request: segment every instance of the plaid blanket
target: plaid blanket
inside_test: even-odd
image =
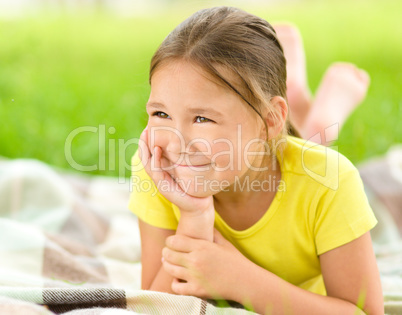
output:
[[[237,305],[225,304],[219,305],[215,302],[194,297],[140,290],[141,270],[140,258],[141,252],[137,218],[126,209],[129,197],[129,182],[119,183],[116,178],[71,174],[35,160],[4,160],[0,161],[0,314],[191,314],[255,314],[241,308]],[[387,314],[402,314],[402,244],[399,226],[389,211],[389,206],[382,202],[374,184],[368,192],[380,223],[373,232],[378,263],[381,274]],[[373,169],[368,164],[367,169]]]
[[[104,177],[88,177],[68,174],[34,160],[1,160],[0,165],[0,314],[58,314],[67,312],[71,314],[120,314],[233,314],[253,314],[243,309],[226,306],[220,307],[199,298],[140,290],[141,273],[140,254],[141,256],[140,239],[136,217],[127,209],[129,190],[128,182],[119,184],[117,179]]]

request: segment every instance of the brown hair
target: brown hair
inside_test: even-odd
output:
[[[218,80],[235,92],[262,118],[261,108],[266,107],[274,119],[278,113],[268,106],[272,96],[282,96],[286,101],[286,62],[281,45],[272,26],[263,19],[236,8],[223,6],[200,10],[191,16],[179,25],[167,36],[153,56],[151,62],[149,82],[158,67],[167,62],[180,59],[189,61],[198,65],[214,78]],[[237,75],[239,84],[230,81],[217,71],[217,66],[222,66]],[[281,136],[287,133],[287,127],[284,127]],[[268,126],[263,118],[267,133],[268,140]]]

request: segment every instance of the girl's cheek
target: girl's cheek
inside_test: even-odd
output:
[[[220,143],[213,146],[212,162],[215,163],[216,167],[225,172],[240,172],[244,170],[249,163],[250,165],[255,156],[255,153],[260,151],[260,145],[252,143],[248,145],[242,143],[240,147],[232,138],[231,145],[224,143]]]
[[[236,165],[237,165],[236,146],[230,145],[228,143],[222,142],[223,143],[218,143],[213,145],[212,150],[212,161],[215,165],[215,166],[223,171],[226,170],[233,170]]]

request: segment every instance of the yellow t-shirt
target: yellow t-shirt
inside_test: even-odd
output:
[[[288,136],[282,157],[277,156],[281,170],[281,184],[268,210],[253,226],[242,231],[234,230],[223,221],[219,214],[215,211],[215,227],[244,255],[253,262],[295,285],[315,293],[327,295],[320,268],[319,255],[354,240],[375,226],[377,221],[368,203],[358,171],[347,158],[333,150],[302,139]],[[158,192],[157,188],[143,168],[137,152],[133,155],[132,190],[129,205],[130,210],[147,224],[166,229],[176,230],[180,216],[179,208],[170,202]]]

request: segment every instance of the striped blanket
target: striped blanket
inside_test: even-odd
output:
[[[209,314],[254,314],[235,305],[223,304],[194,297],[140,290],[141,270],[140,258],[141,254],[140,240],[136,217],[128,211],[129,186],[128,179],[120,184],[116,178],[71,174],[35,160],[14,160],[0,159],[0,314]],[[402,244],[398,226],[384,203],[379,200],[375,187],[371,187],[369,193],[377,209],[376,215],[380,222],[373,234],[379,267],[381,272],[385,301],[386,314],[402,314]]]

